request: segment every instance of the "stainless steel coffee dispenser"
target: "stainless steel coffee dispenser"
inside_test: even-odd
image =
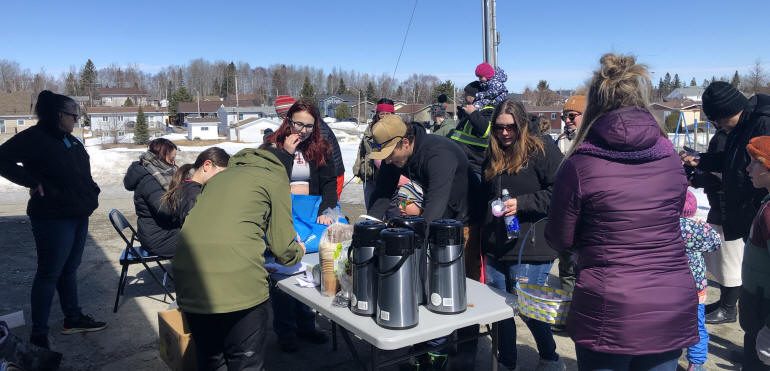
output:
[[[381,231],[386,228],[385,224],[381,222],[368,220],[355,223],[351,246],[348,251],[348,258],[351,265],[352,287],[352,294],[350,302],[350,309],[353,313],[361,315],[370,316],[374,315],[376,306],[377,272],[376,251]]]
[[[415,282],[415,295],[417,295],[418,304],[423,305],[427,303],[427,271],[428,267],[427,258],[427,241],[426,237],[427,229],[427,225],[425,219],[419,216],[403,216],[394,218],[389,221],[390,226],[410,229],[415,232],[415,255],[414,261],[418,278]]]
[[[425,307],[430,311],[442,314],[451,314],[463,312],[467,307],[465,272],[463,248],[463,224],[455,220],[446,219],[434,221],[430,224],[428,242],[428,301]]]
[[[388,228],[381,231],[380,236],[380,244],[377,249],[378,271],[378,278],[376,323],[383,327],[391,329],[407,329],[418,325],[418,305],[416,296],[414,292],[417,275],[414,262],[415,234],[412,230],[403,228]]]

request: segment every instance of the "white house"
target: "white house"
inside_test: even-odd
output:
[[[274,131],[280,126],[280,122],[276,119],[272,118],[250,118],[238,122],[230,126],[228,135],[228,139],[232,141],[247,142],[261,142],[265,133],[265,130],[270,129]]]
[[[144,90],[137,88],[97,88],[96,91],[102,106],[119,107],[124,105],[129,98],[130,98],[134,106],[147,105],[147,100],[148,94]]]
[[[218,139],[218,130],[219,120],[216,118],[188,118],[184,121],[187,128],[187,138],[190,140],[203,140]]]
[[[108,131],[106,132],[118,131],[120,136],[121,134],[132,131],[136,123],[139,107],[108,107],[101,106],[97,107],[88,107],[86,113],[90,122],[92,131]],[[168,113],[166,108],[159,108],[151,106],[142,107],[148,126],[149,130],[165,128]]]
[[[229,136],[229,130],[231,126],[246,119],[252,118],[273,117],[277,115],[273,106],[261,105],[263,106],[248,106],[242,107],[224,106],[220,106],[217,112],[217,116],[220,120],[220,124],[219,129],[220,135]]]
[[[705,90],[704,88],[696,86],[691,86],[689,87],[683,87],[674,89],[671,93],[664,98],[665,102],[666,101],[689,100],[695,102],[702,102],[702,96]]]

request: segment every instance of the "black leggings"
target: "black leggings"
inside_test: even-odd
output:
[[[264,371],[265,340],[267,336],[268,313],[269,302],[264,302],[254,307],[236,312],[216,314],[205,314],[185,313],[195,345],[196,351],[198,370],[202,371],[217,370],[249,370]]]

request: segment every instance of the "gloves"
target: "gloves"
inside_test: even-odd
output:
[[[756,350],[758,358],[766,365],[770,365],[770,327],[764,326],[759,332],[756,339]]]

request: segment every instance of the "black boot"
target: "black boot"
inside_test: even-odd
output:
[[[705,316],[705,322],[708,324],[716,324],[733,323],[737,321],[737,307],[727,308],[720,306],[719,308]]]

